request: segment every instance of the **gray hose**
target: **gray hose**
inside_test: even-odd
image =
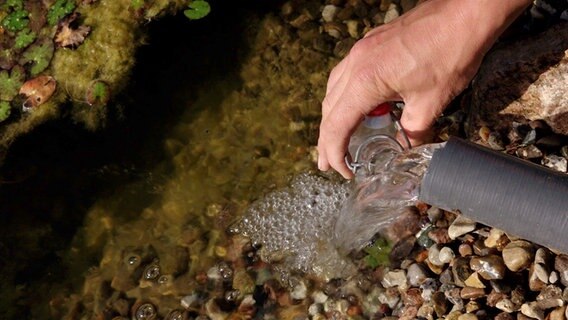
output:
[[[568,252],[568,175],[560,173],[524,160],[456,138],[451,138],[444,147],[435,151],[430,164],[422,182],[419,197],[422,201],[450,211],[459,211],[469,217],[484,224],[502,229],[509,233],[564,252]]]

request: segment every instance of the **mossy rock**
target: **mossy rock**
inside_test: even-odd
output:
[[[0,124],[0,148],[6,148],[19,136],[28,132],[38,125],[61,115],[60,106],[64,103],[69,103],[71,116],[75,122],[84,124],[88,130],[95,130],[103,126],[110,108],[108,97],[97,97],[96,103],[92,103],[93,84],[104,84],[106,93],[110,95],[120,92],[126,85],[131,71],[135,63],[135,53],[138,47],[144,43],[144,33],[143,26],[154,19],[188,9],[189,0],[101,0],[87,1],[61,0],[53,1],[46,7],[32,0],[10,0],[0,6],[0,31],[6,35],[0,43],[0,73],[5,81],[0,81],[0,86],[9,87],[9,98],[7,92],[2,98],[4,110],[8,106],[19,108],[16,102],[18,85],[38,75],[50,75],[57,80],[57,89],[54,95],[44,104],[28,113],[5,111]],[[80,25],[88,27],[91,32],[74,47],[61,47],[55,40],[71,13]],[[12,74],[20,73],[24,67],[24,77],[11,77]]]

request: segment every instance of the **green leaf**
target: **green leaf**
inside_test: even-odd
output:
[[[11,106],[9,102],[7,101],[0,101],[0,122],[2,122],[6,120],[10,115],[11,111]]]
[[[103,106],[107,104],[110,99],[111,94],[109,87],[105,82],[101,81],[95,81],[88,90],[87,95],[87,102],[92,106],[94,105],[99,106]]]
[[[2,21],[1,25],[6,29],[12,32],[16,32],[21,30],[25,28],[29,23],[28,12],[22,9],[17,9],[5,17]]]
[[[18,33],[15,40],[15,48],[20,49],[22,49],[28,46],[35,41],[36,37],[37,37],[36,33],[32,32],[30,29],[26,28]]]
[[[34,76],[42,72],[48,67],[53,56],[54,50],[54,46],[52,41],[45,41],[41,43],[37,43],[29,47],[23,54],[22,58],[20,59],[20,63],[23,64],[34,63],[30,71],[32,76]]]
[[[24,72],[21,67],[17,66],[12,69],[10,73],[6,70],[0,72],[0,100],[9,101],[13,99],[18,93],[20,88],[25,80],[25,76]]]
[[[189,5],[189,9],[185,10],[184,12],[185,16],[192,20],[200,19],[208,15],[211,10],[211,8],[208,2],[203,0],[194,0],[196,1],[192,1]]]
[[[49,25],[54,25],[58,23],[58,21],[73,12],[76,6],[75,2],[71,0],[57,0],[50,8],[47,16]]]

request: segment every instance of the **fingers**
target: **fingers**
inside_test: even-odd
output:
[[[416,101],[411,100],[406,103],[400,121],[403,129],[407,135],[413,147],[428,142],[432,139],[432,126],[443,110],[443,106],[431,102],[434,101],[440,101],[435,99],[422,98]]]
[[[350,137],[356,125],[361,121],[362,115],[354,110],[346,110],[350,107],[340,107],[336,106],[333,111],[327,118],[323,120],[320,126],[320,134],[318,142],[318,149],[319,153],[318,164],[319,169],[325,171],[332,167],[345,178],[349,179],[353,177],[353,174],[347,166],[345,162],[345,156]],[[334,110],[339,107],[342,110]]]

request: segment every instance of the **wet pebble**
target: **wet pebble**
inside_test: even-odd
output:
[[[516,240],[511,242],[503,249],[502,254],[504,262],[508,269],[515,272],[525,269],[530,265],[533,259],[534,255],[534,248],[531,243],[523,240]]]
[[[524,303],[521,307],[521,313],[527,316],[528,317],[534,318],[540,320],[544,320],[545,315],[543,310],[539,308],[536,302],[530,302],[528,303]]]
[[[509,313],[511,313],[518,310],[518,307],[509,299],[502,299],[496,303],[495,307],[500,310]]]
[[[381,282],[381,284],[386,288],[397,287],[406,287],[407,283],[406,272],[403,270],[396,270],[394,271],[390,271],[386,273]]]
[[[340,8],[334,5],[325,5],[322,11],[322,17],[325,22],[330,22],[334,21],[337,14]]]
[[[461,236],[474,230],[475,230],[476,224],[473,220],[467,218],[461,215],[458,215],[457,217],[452,223],[448,229],[448,233],[449,237],[453,240]]]
[[[541,161],[542,165],[543,165],[556,171],[565,173],[567,170],[568,164],[568,160],[564,157],[559,156],[555,155],[545,155]]]
[[[485,295],[485,291],[481,288],[466,287],[460,290],[460,297],[463,299],[476,299],[484,296]]]
[[[556,256],[554,264],[554,268],[558,273],[561,282],[564,286],[568,286],[568,255],[563,254]]]
[[[477,272],[473,272],[464,282],[464,284],[467,286],[475,288],[484,288],[486,287],[484,283],[482,282],[478,273]]]
[[[417,287],[419,286],[426,280],[427,276],[425,269],[420,265],[415,263],[410,265],[407,270],[407,278],[410,285],[410,286]]]
[[[290,285],[292,289],[290,293],[291,298],[295,300],[302,300],[306,298],[308,290],[306,285],[304,281],[301,279],[293,277],[294,278],[290,278]]]
[[[439,261],[443,264],[447,264],[451,262],[455,256],[455,255],[452,249],[448,247],[444,247],[440,250],[439,254],[439,258],[438,256]]]
[[[464,257],[468,256],[473,254],[473,250],[472,250],[471,246],[465,243],[461,243],[458,249],[458,250],[461,256]]]
[[[499,241],[504,234],[505,233],[501,230],[496,228],[492,228],[489,233],[488,237],[484,240],[484,243],[486,247],[493,248],[497,247]]]
[[[535,146],[533,145],[527,145],[529,146],[522,147],[516,150],[516,155],[521,158],[526,159],[537,159],[542,157],[543,155],[542,151]]]
[[[470,260],[470,268],[475,271],[478,272],[481,277],[487,280],[503,279],[505,275],[506,267],[503,260],[500,256],[494,255],[489,255],[482,257],[475,257]]]
[[[400,14],[396,5],[391,3],[388,8],[388,9],[385,14],[384,23],[386,24],[390,22],[399,17]]]

